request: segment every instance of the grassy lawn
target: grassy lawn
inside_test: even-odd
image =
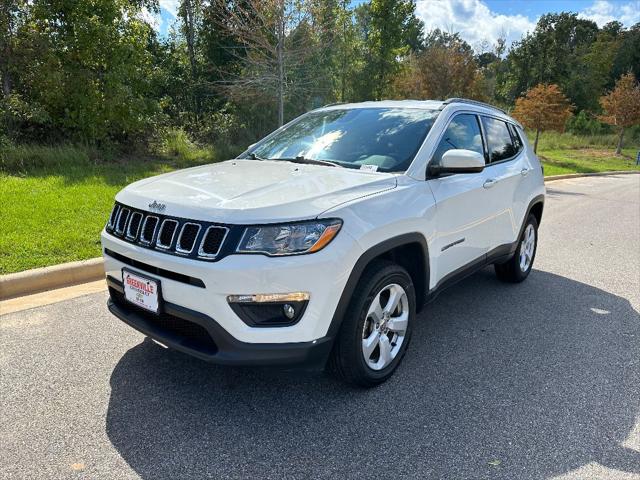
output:
[[[100,256],[99,234],[105,223],[113,203],[114,195],[126,185],[136,180],[172,170],[214,161],[232,155],[228,152],[217,155],[202,149],[179,151],[164,156],[149,158],[132,156],[120,161],[95,160],[87,150],[71,147],[50,148],[44,147],[15,147],[9,152],[0,150],[0,274]],[[606,140],[606,145],[590,145],[595,140],[570,136],[548,135],[541,138],[539,153],[544,162],[546,175],[640,169],[633,164],[638,147],[625,149],[622,157],[614,156],[610,138]],[[601,138],[598,143],[605,143]]]
[[[130,158],[125,161],[92,161],[85,151],[71,148],[62,148],[55,152],[31,152],[30,160],[16,171],[13,164],[10,173],[6,169],[0,170],[0,275],[29,269],[100,256],[99,234],[109,215],[116,193],[126,185],[136,180],[176,169],[214,161],[212,156],[202,155],[192,159],[156,158],[138,159]],[[47,164],[32,159],[39,154],[46,156]],[[12,161],[16,157],[12,151]]]
[[[572,173],[589,173],[611,171],[617,171],[640,170],[640,166],[635,166],[635,156],[638,150],[624,149],[622,156],[615,156],[612,150],[589,149],[580,149],[570,150],[564,149],[542,150],[538,152],[545,169],[545,176],[558,175]]]

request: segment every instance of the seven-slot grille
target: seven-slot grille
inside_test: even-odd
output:
[[[163,216],[133,209],[116,203],[110,216],[106,228],[108,232],[129,242],[156,249],[168,253],[207,260],[215,259],[220,251],[229,230],[227,227],[191,220]]]

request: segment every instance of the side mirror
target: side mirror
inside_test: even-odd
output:
[[[434,175],[464,173],[477,173],[483,171],[485,164],[485,160],[483,155],[474,151],[462,149],[452,149],[444,153],[441,160],[440,165],[429,165],[429,174]]]

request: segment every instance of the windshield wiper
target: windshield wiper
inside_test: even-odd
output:
[[[294,163],[305,164],[321,165],[337,167],[344,167],[336,162],[329,161],[325,160],[317,160],[305,158],[304,156],[298,156],[294,158],[285,158],[271,159],[274,160],[285,161]]]
[[[248,158],[252,160],[257,160],[262,161],[266,160],[266,159],[259,156],[252,152],[248,154]]]

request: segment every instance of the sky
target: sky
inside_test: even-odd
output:
[[[458,33],[475,48],[479,50],[481,42],[486,41],[492,44],[502,35],[506,36],[508,44],[521,38],[523,34],[534,29],[537,19],[544,13],[567,11],[577,12],[580,17],[594,20],[600,27],[611,20],[618,20],[628,27],[640,22],[640,0],[417,0],[416,14],[425,22],[426,31],[437,28]],[[160,0],[161,14],[150,20],[163,36],[174,21],[179,0]],[[362,3],[363,0],[353,0],[353,4]]]

